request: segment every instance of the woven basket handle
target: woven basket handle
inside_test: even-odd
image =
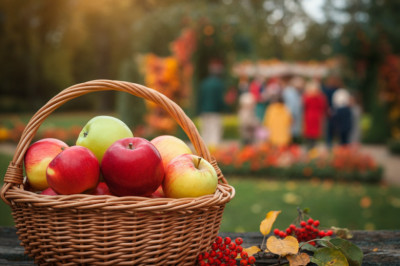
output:
[[[198,154],[200,156],[212,163],[218,174],[219,182],[227,184],[227,181],[223,176],[214,158],[212,158],[197,129],[191,120],[177,104],[164,95],[155,90],[138,84],[120,81],[106,80],[94,80],[72,86],[62,91],[50,100],[41,108],[37,112],[29,121],[23,132],[12,161],[7,170],[4,179],[4,184],[1,192],[1,196],[4,200],[4,195],[9,188],[15,185],[20,186],[23,182],[23,167],[22,167],[24,155],[38,129],[45,119],[56,109],[68,101],[91,92],[113,90],[127,92],[131,94],[145,99],[154,102],[168,112],[186,133]]]

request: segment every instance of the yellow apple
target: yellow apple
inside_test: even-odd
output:
[[[27,178],[32,188],[36,191],[44,190],[49,187],[46,176],[46,170],[50,162],[69,145],[60,140],[52,138],[45,138],[34,143],[30,146],[25,154],[24,161]]]
[[[163,183],[163,190],[166,197],[177,198],[194,197],[198,197],[214,193],[217,187],[218,181],[217,173],[212,165],[204,159],[196,155],[190,154],[183,154],[173,159],[168,165],[165,172],[165,177]]]
[[[169,135],[164,135],[156,137],[152,140],[151,141],[151,142],[157,149],[160,153],[162,158],[164,168],[165,170],[170,161],[174,159],[176,157],[183,154],[192,154],[192,152],[188,145],[180,139],[176,137]]]

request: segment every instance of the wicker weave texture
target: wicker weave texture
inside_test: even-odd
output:
[[[6,173],[1,194],[2,199],[11,206],[19,237],[26,253],[33,257],[36,263],[45,265],[193,265],[198,254],[210,246],[218,232],[225,204],[234,197],[235,191],[233,187],[228,185],[216,162],[210,155],[195,126],[178,105],[160,93],[144,86],[128,82],[104,80],[95,80],[70,87],[62,91],[41,108],[30,120],[23,133],[12,161]],[[154,102],[166,110],[178,123],[186,133],[199,155],[211,162],[218,174],[219,182],[216,193],[202,197],[178,199],[162,198],[99,196],[81,194],[71,195],[45,196],[24,190],[22,164],[24,155],[40,125],[52,112],[67,101],[88,93],[106,90],[123,91]]]

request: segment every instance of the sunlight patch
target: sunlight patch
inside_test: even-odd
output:
[[[324,180],[322,186],[324,190],[331,190],[334,184],[333,180]]]
[[[257,214],[261,213],[262,207],[259,203],[256,203],[252,205],[251,208],[251,212],[255,214]]]
[[[389,198],[389,202],[393,207],[397,208],[400,208],[400,198],[392,197]]]
[[[287,181],[285,184],[286,189],[292,191],[296,189],[297,189],[297,185],[296,182],[292,181]]]
[[[235,227],[234,232],[237,233],[243,233],[247,231],[241,226],[237,226],[239,227]]]
[[[369,196],[365,196],[361,198],[360,202],[360,206],[365,209],[365,208],[369,208],[371,206],[372,202],[371,198]]]
[[[288,192],[283,195],[283,201],[288,204],[297,205],[301,204],[302,200],[302,198],[294,193]]]
[[[258,189],[264,191],[274,191],[278,190],[280,186],[278,182],[272,181],[259,181],[257,185]]]
[[[364,227],[365,230],[371,231],[375,230],[375,224],[371,223],[366,223]]]

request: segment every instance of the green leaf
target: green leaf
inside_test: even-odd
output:
[[[346,257],[348,261],[350,266],[360,266],[362,263],[363,257],[363,253],[361,249],[360,248],[349,241],[344,239],[339,238],[335,238],[328,241],[331,243],[336,246],[336,248],[340,250]]]
[[[324,247],[333,248],[338,248],[333,244],[328,241],[332,238],[328,237],[325,237],[321,239],[323,239],[323,240],[316,240],[319,242],[317,243]],[[325,240],[326,241],[322,241],[324,240]]]
[[[301,246],[301,250],[305,250],[313,252],[314,252],[318,249],[316,247],[308,243],[303,243],[303,242],[299,244]]]
[[[345,256],[340,250],[332,248],[321,248],[314,252],[314,254],[312,258],[311,257],[311,261],[319,266],[347,266],[349,265],[347,260]]]

